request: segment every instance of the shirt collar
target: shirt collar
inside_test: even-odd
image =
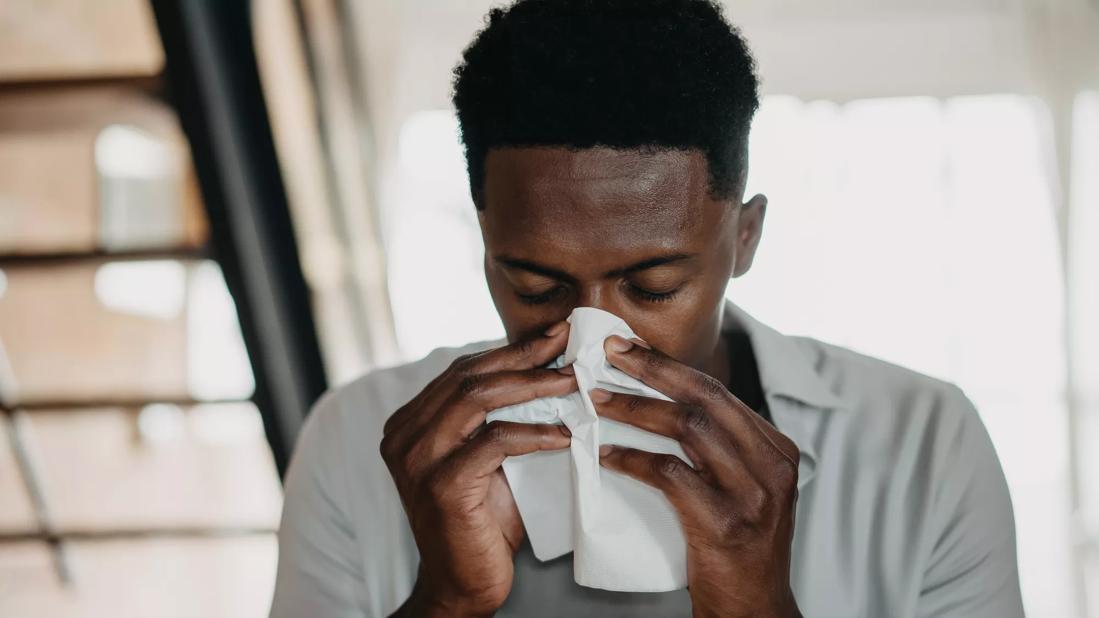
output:
[[[814,477],[818,463],[818,442],[825,419],[824,411],[842,409],[846,405],[829,387],[815,369],[812,361],[799,347],[795,340],[759,322],[731,302],[726,301],[723,331],[742,329],[749,338],[759,371],[759,376],[774,426],[798,446],[800,455],[798,481],[798,490],[802,490]]]
[[[748,335],[759,370],[761,387],[768,397],[777,396],[795,400],[812,408],[825,409],[844,408],[845,404],[828,386],[814,368],[811,360],[799,347],[794,339],[779,332],[760,322],[730,301],[726,301],[722,332],[741,329]]]

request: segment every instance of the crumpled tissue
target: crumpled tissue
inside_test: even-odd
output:
[[[675,510],[659,490],[599,465],[599,447],[603,444],[621,445],[656,453],[673,454],[691,463],[675,440],[597,416],[588,392],[595,388],[668,400],[664,395],[610,365],[605,356],[604,340],[613,334],[629,339],[637,337],[621,318],[596,308],[577,307],[568,319],[571,325],[566,351],[551,367],[572,365],[580,391],[563,397],[550,397],[491,411],[487,421],[564,424],[572,433],[570,449],[507,458],[502,465],[536,557],[544,562],[573,551],[574,580],[582,586],[628,592],[663,592],[686,587],[686,546]]]

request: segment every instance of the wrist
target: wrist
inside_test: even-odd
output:
[[[803,618],[792,591],[788,590],[786,594],[768,599],[754,599],[741,596],[734,599],[725,598],[719,595],[697,595],[691,592],[692,618]]]

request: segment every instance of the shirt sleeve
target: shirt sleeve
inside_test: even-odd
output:
[[[279,535],[279,559],[275,590],[270,614],[271,618],[330,617],[360,617],[364,615],[359,598],[362,588],[362,566],[347,506],[342,500],[347,472],[341,461],[344,456],[338,412],[331,398],[322,398],[305,423],[285,479],[285,497]]]
[[[954,389],[956,396],[950,398],[960,419],[943,438],[944,464],[939,473],[944,480],[940,483],[932,513],[933,545],[925,572],[918,604],[917,616],[963,616],[975,618],[1011,618],[1024,616],[1019,586],[1013,510],[1007,485],[998,459],[988,434],[973,405],[960,390]]]

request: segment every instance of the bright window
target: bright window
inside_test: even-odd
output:
[[[975,403],[995,443],[1013,495],[1018,533],[1019,566],[1028,614],[1044,616],[1072,616],[1073,603],[1067,414],[1063,391],[1065,375],[1059,242],[1042,138],[1048,114],[1041,104],[1027,97],[1004,95],[941,100],[928,98],[863,100],[844,105],[773,97],[766,100],[754,125],[749,191],[764,192],[770,199],[764,237],[752,272],[731,284],[729,295],[751,313],[786,333],[805,334],[863,352],[959,384]]]

